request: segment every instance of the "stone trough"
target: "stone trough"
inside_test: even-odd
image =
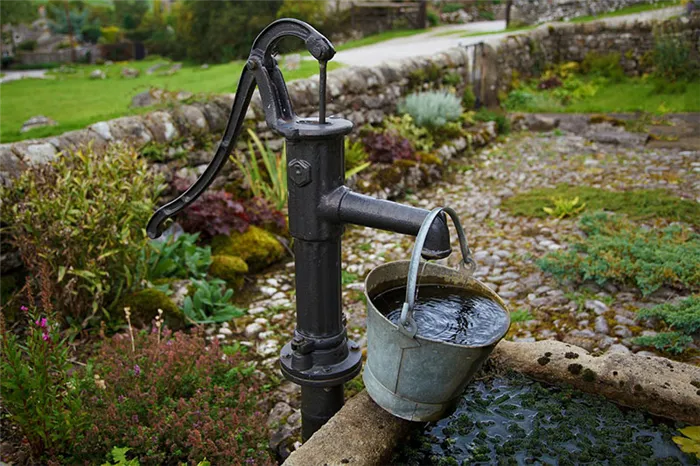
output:
[[[511,369],[533,379],[553,385],[567,385],[584,392],[601,395],[622,406],[641,409],[654,415],[695,425],[700,424],[700,368],[660,357],[642,356],[632,354],[610,353],[594,357],[582,348],[552,340],[534,342],[517,342],[501,341],[490,358],[496,369]],[[383,410],[363,391],[347,402],[338,413],[285,461],[284,466],[345,465],[367,466],[388,464],[399,441],[404,441],[414,424],[392,416]]]

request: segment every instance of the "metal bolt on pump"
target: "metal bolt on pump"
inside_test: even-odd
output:
[[[361,352],[358,344],[348,340],[341,305],[341,237],[346,223],[381,229],[415,236],[429,211],[373,198],[353,192],[344,185],[344,138],[352,129],[352,122],[342,118],[326,117],[326,64],[336,53],[328,39],[306,23],[295,19],[280,19],[267,26],[254,41],[250,55],[242,73],[225,132],[213,159],[199,178],[186,192],[157,210],[148,223],[147,232],[152,239],[160,236],[164,222],[195,201],[214,180],[232,150],[241,131],[246,111],[257,84],[267,125],[286,139],[287,157],[289,231],[294,240],[297,321],[293,339],[281,349],[280,367],[284,377],[302,386],[302,436],[305,441],[338,411],[344,403],[343,384],[356,376],[361,370]],[[319,118],[300,118],[293,111],[283,77],[272,55],[280,40],[289,36],[303,39],[307,49],[320,63]],[[424,257],[434,259],[447,257],[451,251],[446,219],[442,214],[433,224],[422,253]]]

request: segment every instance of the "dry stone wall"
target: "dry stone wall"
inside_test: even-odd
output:
[[[626,7],[641,4],[657,3],[657,0],[513,0],[513,9],[511,15],[513,20],[527,24],[535,24],[547,22],[566,20],[581,16],[594,15],[598,15],[608,12],[616,11]]]
[[[496,57],[500,89],[507,91],[514,77],[526,78],[539,75],[549,64],[573,61],[581,63],[589,53],[605,54],[615,52],[620,54],[622,66],[628,75],[638,76],[653,70],[653,52],[657,34],[668,34],[678,37],[692,44],[695,60],[700,52],[700,15],[693,16],[669,20],[662,23],[650,22],[632,22],[613,24],[598,22],[575,24],[559,24],[543,25],[528,33],[509,36],[499,42],[496,48]]]

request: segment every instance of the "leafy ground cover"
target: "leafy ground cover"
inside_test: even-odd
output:
[[[153,87],[174,91],[187,91],[197,94],[218,94],[235,92],[244,61],[237,61],[226,64],[214,65],[204,69],[197,65],[186,65],[172,75],[162,74],[168,67],[162,68],[150,75],[146,74],[147,69],[158,63],[173,64],[164,59],[152,57],[146,60],[108,65],[78,65],[75,73],[51,73],[52,79],[24,79],[1,84],[0,117],[2,124],[0,142],[10,142],[30,138],[50,136],[85,127],[93,123],[132,114],[146,113],[153,108],[130,108],[132,97]],[[317,62],[302,60],[298,69],[283,72],[287,81],[311,76],[319,72]],[[55,126],[40,128],[24,133],[19,132],[23,123],[30,118],[41,114],[53,119],[59,123]],[[140,76],[132,79],[120,77],[121,70],[126,67],[140,70]],[[90,73],[98,69],[108,74],[105,80],[89,78]],[[340,67],[338,63],[331,61],[328,66],[330,70]]]
[[[553,206],[555,199],[571,199],[578,198],[587,211],[604,210],[624,214],[633,219],[640,220],[656,218],[663,218],[673,221],[681,221],[694,225],[700,225],[700,205],[696,202],[675,196],[667,191],[658,189],[648,190],[634,190],[618,192],[585,186],[574,186],[562,184],[554,188],[540,188],[518,194],[504,201],[503,206],[515,215],[544,218],[550,215],[543,209]]]

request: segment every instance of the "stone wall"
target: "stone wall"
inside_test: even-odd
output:
[[[634,22],[611,24],[596,22],[577,24],[561,24],[543,25],[528,33],[509,36],[498,43],[496,47],[496,58],[501,90],[508,90],[515,73],[522,78],[537,76],[550,64],[571,61],[582,62],[588,53],[606,54],[612,52],[620,53],[621,64],[628,75],[637,76],[653,71],[653,61],[652,56],[656,39],[655,35],[660,33],[673,35],[691,43],[694,50],[694,59],[698,59],[700,48],[700,15],[695,15],[690,18],[682,18],[669,20],[662,23],[648,22]]]
[[[656,0],[514,0],[511,15],[512,20],[518,22],[526,24],[537,24],[547,22],[566,20],[581,16],[596,15],[619,10],[632,5],[656,3]]]

